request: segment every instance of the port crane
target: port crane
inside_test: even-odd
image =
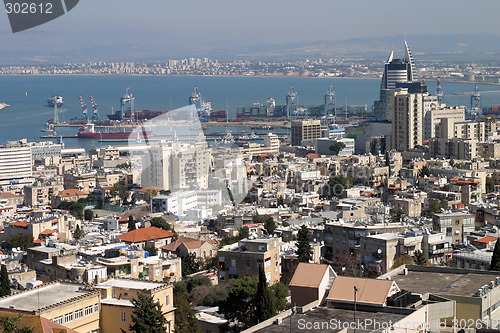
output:
[[[295,88],[293,84],[292,85],[286,97],[286,107],[287,119],[290,120],[290,113],[292,106],[295,112],[298,102],[298,93]]]
[[[87,105],[84,101],[82,95],[80,95],[79,98],[80,104],[82,109],[83,115],[82,119],[85,120],[89,119],[88,118],[87,113]]]
[[[470,112],[473,112],[478,114],[482,114],[482,100],[480,91],[477,84],[476,84],[473,90],[471,97],[471,103]]]
[[[125,91],[124,95],[121,97],[120,102],[120,120],[124,119],[125,118],[126,110],[126,104],[130,104],[131,115],[131,119],[135,119],[135,113],[134,102],[135,98],[134,98],[130,88],[128,86]]]
[[[193,105],[195,106],[195,110],[191,112],[190,118],[194,119],[198,119],[198,115],[197,110],[202,110],[203,108],[203,100],[202,95],[200,91],[197,86],[196,84],[191,95],[189,98],[189,105]]]
[[[93,111],[92,121],[93,120],[98,120],[98,105],[95,101],[92,95],[90,95],[90,100]]]
[[[442,88],[441,87],[440,77],[437,77],[437,86],[435,94],[437,96],[438,104],[442,104],[442,103],[444,99],[444,93]]]
[[[336,112],[336,97],[334,89],[333,91],[333,86],[331,83],[324,97],[324,113],[325,117],[328,117],[328,111],[330,106],[333,113],[333,122],[335,122]]]

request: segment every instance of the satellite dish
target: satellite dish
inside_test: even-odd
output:
[[[380,249],[378,249],[377,252],[378,254],[382,254],[382,250]]]

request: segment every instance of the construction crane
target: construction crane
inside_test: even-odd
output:
[[[286,106],[287,118],[289,121],[290,117],[290,113],[291,107],[294,107],[294,110],[296,110],[298,102],[298,94],[293,84],[292,85],[287,95],[286,96]]]
[[[89,119],[88,118],[87,113],[87,105],[84,101],[82,95],[81,96],[80,94],[79,99],[81,106],[83,114],[83,115],[82,119],[85,120]]]
[[[435,94],[437,96],[438,104],[442,104],[442,103],[444,99],[444,93],[441,87],[440,78],[441,77],[437,77],[437,86]]]
[[[92,95],[90,95],[90,100],[93,111],[92,121],[93,120],[98,120],[98,105],[95,101]]]
[[[333,86],[331,83],[324,97],[324,113],[325,117],[328,117],[328,112],[329,106],[334,106],[332,107],[333,115],[333,121],[335,124],[336,110],[336,97],[334,89],[333,91]]]
[[[126,114],[126,104],[130,104],[130,108],[131,112],[130,114],[131,119],[135,119],[134,99],[133,95],[130,88],[126,88],[124,95],[121,97],[120,102],[121,105],[120,110],[120,120],[124,119]]]

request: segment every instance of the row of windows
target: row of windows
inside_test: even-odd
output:
[[[63,316],[62,315],[55,318],[54,317],[54,321],[58,324],[62,324],[72,322],[73,320],[77,320],[83,318],[85,312],[85,316],[89,316],[90,315],[94,312],[99,312],[99,304],[95,304],[85,307],[85,309],[80,309],[73,312],[68,313]]]

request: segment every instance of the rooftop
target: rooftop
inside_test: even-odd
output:
[[[292,322],[293,332],[335,333],[343,330],[343,325],[354,322],[354,310],[338,309],[323,307],[319,307],[302,314],[296,314],[292,316]],[[356,320],[362,323],[370,319],[374,322],[381,323],[398,322],[408,315],[382,312],[367,312],[358,310],[356,313]],[[290,323],[289,318],[283,318],[282,324],[278,325],[273,324],[257,331],[259,333],[285,333],[290,332]],[[372,325],[367,325],[366,328],[369,331],[376,328]],[[331,324],[337,323],[337,329]],[[306,329],[306,325],[310,325],[311,329]]]
[[[303,263],[301,262],[297,267],[291,281],[290,282],[290,286],[313,287],[319,287],[324,276],[330,266],[326,265]]]
[[[119,239],[125,242],[135,243],[150,240],[166,238],[174,236],[174,233],[159,228],[153,227],[146,228],[136,229],[121,235],[117,237]]]
[[[112,279],[97,285],[96,284],[96,288],[106,288],[115,287],[127,289],[138,290],[142,290],[144,289],[149,290],[163,286],[164,284],[160,283],[147,281],[143,281],[128,279]]]
[[[44,307],[53,305],[70,299],[76,297],[82,296],[89,293],[89,291],[79,289],[84,286],[80,284],[64,283],[54,283],[31,290],[0,299],[0,308],[21,310],[24,311],[34,311]]]
[[[395,271],[391,275],[391,279],[396,282],[399,288],[420,294],[432,293],[440,295],[450,295],[470,297],[481,287],[488,284],[497,277],[500,277],[500,272],[486,271],[479,271],[460,269],[449,269],[445,268],[441,269],[437,267],[419,267],[413,271],[411,265],[407,265],[408,271],[408,275],[399,274]]]

